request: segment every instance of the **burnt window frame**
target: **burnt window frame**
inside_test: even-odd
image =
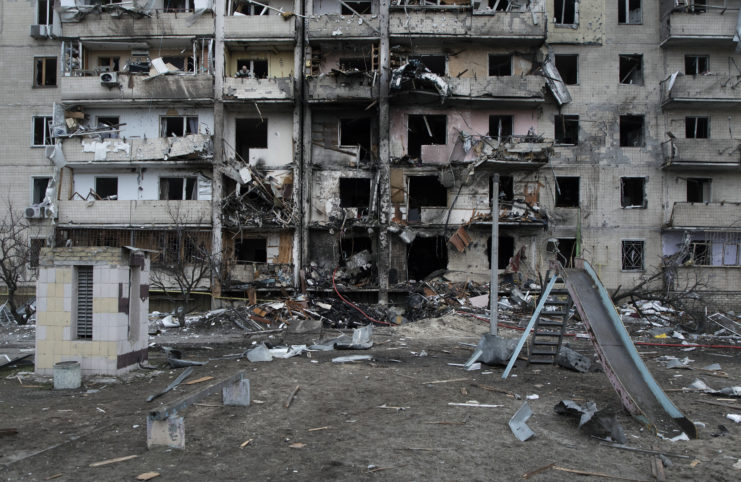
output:
[[[619,116],[619,143],[620,147],[629,147],[640,148],[645,147],[646,141],[646,122],[645,115],[626,114]],[[627,144],[627,137],[624,138],[623,127],[623,121],[630,121],[634,119],[641,119],[641,141],[639,145],[631,144]],[[627,133],[624,134],[627,136]]]
[[[339,117],[337,121],[338,136],[337,139],[337,146],[341,148],[348,148],[359,147],[359,159],[362,161],[369,161],[371,157],[371,152],[373,148],[373,135],[374,131],[373,120],[371,117]],[[345,123],[355,123],[358,122],[367,122],[368,126],[368,132],[367,139],[363,139],[361,140],[367,142],[367,146],[361,143],[350,144],[352,143],[343,143],[343,134],[348,127]]]
[[[350,6],[350,8],[340,3],[340,15],[355,15],[355,12],[349,9],[351,8],[361,15],[373,15],[373,4],[372,0],[351,0],[346,2],[342,2]],[[355,8],[356,4],[367,4],[367,10]]]
[[[710,56],[705,54],[701,55],[696,55],[688,54],[684,56],[684,74],[693,76],[706,74],[710,72]],[[702,63],[704,63],[704,71],[702,68]]]
[[[620,204],[622,209],[643,209],[647,208],[647,195],[646,188],[648,179],[646,177],[636,176],[624,176],[620,178]],[[626,189],[626,184],[630,181],[640,181],[641,185],[642,197],[640,204],[630,204],[625,201],[628,201],[625,193]]]
[[[554,54],[554,64],[560,75],[565,85],[579,85],[579,54]],[[559,58],[563,59],[568,58],[574,58],[575,74],[574,73],[575,79],[573,82],[567,82],[566,78],[563,72],[558,66],[559,62]]]
[[[635,54],[619,54],[618,71],[618,81],[619,85],[624,85],[645,86],[645,66],[643,54],[633,53]],[[623,72],[623,63],[624,59],[628,60],[639,61],[640,65],[638,71],[641,77],[634,82],[629,78],[633,76],[636,69],[632,69],[627,72]]]
[[[34,64],[33,82],[32,87],[35,88],[56,88],[57,86],[59,74],[58,69],[58,60],[56,56],[37,56],[33,58]],[[53,80],[48,79],[49,76],[53,76]],[[53,66],[47,65],[53,61]]]
[[[618,0],[618,25],[643,25],[643,9],[642,0]],[[634,1],[639,3],[638,9],[640,13],[640,20],[636,22],[630,22],[630,11],[629,4]],[[621,13],[624,15],[624,19],[621,21]],[[623,11],[621,12],[621,7],[623,8]]]
[[[685,139],[710,139],[710,116],[685,116]]]
[[[407,184],[408,196],[407,204],[409,209],[438,208],[447,208],[449,200],[449,189],[445,187],[441,182],[440,184],[439,176],[432,174],[419,173],[419,174],[407,176]],[[439,195],[439,198],[432,204],[424,204],[411,201],[415,198],[412,195],[413,190],[412,185],[415,179],[420,179],[422,178],[429,178],[437,180],[442,188],[441,192],[444,192],[445,199],[443,202],[442,195]],[[436,194],[435,198],[438,198]]]
[[[40,250],[46,246],[46,238],[42,237],[29,237],[29,256],[28,267],[32,269],[38,269],[40,262]]]
[[[554,115],[554,144],[562,146],[575,146],[579,145],[579,126],[580,116],[571,114]],[[575,138],[572,136],[567,136],[571,129],[575,129]],[[572,124],[569,126],[566,124]]]
[[[555,199],[554,206],[558,208],[579,208],[581,203],[581,180],[580,176],[556,176],[554,181],[555,183]],[[576,179],[576,199],[574,203],[573,196],[566,196],[563,192],[561,187],[563,182],[572,182]]]
[[[645,240],[635,239],[621,239],[621,271],[626,272],[638,272],[645,271],[645,259],[646,255],[645,246]],[[640,251],[640,265],[634,260],[632,255],[627,250]]]

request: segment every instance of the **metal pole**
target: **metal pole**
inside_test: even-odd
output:
[[[495,336],[498,334],[498,290],[499,286],[498,281],[498,225],[499,203],[499,174],[494,174],[492,180],[492,203],[491,212],[492,216],[491,261],[490,302],[490,333]]]

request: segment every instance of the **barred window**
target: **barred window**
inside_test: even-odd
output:
[[[644,270],[644,241],[628,240],[624,240],[622,243],[622,269],[628,271]]]

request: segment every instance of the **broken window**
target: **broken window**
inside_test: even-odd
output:
[[[232,15],[238,16],[241,15],[269,15],[270,11],[265,5],[269,5],[271,1],[265,0],[261,2],[264,5],[259,5],[250,3],[246,0],[233,0],[231,5]]]
[[[253,262],[263,263],[267,262],[267,239],[263,238],[247,238],[235,241],[235,255],[237,263],[255,263]]]
[[[578,83],[578,55],[574,54],[554,54],[555,65],[565,85],[574,85]]]
[[[189,8],[188,8],[190,0],[164,0],[164,12],[180,12],[189,11]]]
[[[186,72],[194,71],[193,57],[189,56],[163,56],[162,59],[165,64],[170,64],[179,69]],[[265,76],[267,76],[267,60],[266,62],[265,69],[266,73]]]
[[[51,128],[52,116],[33,116],[33,130],[32,145],[36,146],[53,145],[53,140],[51,134]]]
[[[447,268],[448,261],[447,242],[443,236],[425,237],[417,236],[409,246],[408,251],[407,262],[408,280],[423,280],[431,274],[439,270]]]
[[[339,69],[346,72],[349,71],[368,71],[372,70],[371,63],[371,59],[364,57],[358,57],[354,58],[340,58],[338,62],[339,64]]]
[[[340,178],[339,182],[340,198],[340,206],[347,208],[369,208],[370,200],[370,187],[371,183],[369,178]]]
[[[98,116],[96,129],[109,129],[113,130],[118,129],[119,120],[119,116]],[[104,132],[99,134],[102,139],[109,138],[119,138],[119,131],[113,132]]]
[[[580,201],[580,177],[556,177],[556,190],[555,207],[579,207]]]
[[[42,203],[46,195],[46,190],[51,177],[34,177],[33,181],[32,204],[37,204]]]
[[[440,182],[438,176],[409,176],[409,204],[410,208],[432,207],[447,207],[447,190]]]
[[[622,246],[622,270],[628,271],[643,270],[644,268],[644,241],[640,240],[624,240],[621,242]]]
[[[489,115],[489,136],[497,139],[501,141],[502,140],[511,137],[513,133],[513,116],[509,115]]]
[[[105,56],[107,57],[98,57],[98,70],[101,72],[118,72],[120,67],[120,57]]]
[[[45,238],[30,238],[29,266],[32,268],[38,268],[39,264],[40,255],[40,251],[45,245]]]
[[[168,137],[175,136],[179,137],[198,133],[198,116],[162,116],[160,119],[160,137]]]
[[[642,22],[641,0],[618,0],[618,20],[620,24],[641,24]]]
[[[53,22],[53,16],[54,0],[37,0],[36,7],[36,24],[41,25],[51,25]]]
[[[242,77],[260,79],[264,79],[268,77],[268,59],[237,59],[237,70],[236,77]]]
[[[705,139],[709,138],[709,117],[696,117],[693,116],[685,118],[685,138]]]
[[[371,14],[371,0],[349,0],[341,3],[341,15],[351,15],[355,13],[360,14]]]
[[[711,202],[711,179],[707,178],[689,178],[686,180],[687,184],[687,202],[693,202],[706,203]]]
[[[489,8],[494,10],[497,11],[507,11],[508,8],[510,3],[509,0],[488,0],[488,4]]]
[[[424,145],[446,145],[447,129],[446,115],[408,115],[408,155],[413,158],[421,158],[421,147]]]
[[[356,237],[345,237],[340,240],[340,251],[342,259],[346,259],[353,255],[366,250],[372,253],[372,243],[370,237],[364,236],[360,236]]]
[[[514,238],[507,236],[498,236],[498,256],[497,269],[506,269],[509,264],[510,260],[514,255]],[[491,250],[492,238],[490,235],[487,240],[487,249],[486,247],[488,262],[488,268],[491,269]]]
[[[366,161],[370,159],[371,143],[371,118],[356,118],[352,119],[339,119],[339,145],[349,147],[359,147],[359,154],[360,160]]]
[[[621,195],[621,207],[634,207],[646,208],[645,187],[646,178],[641,177],[622,177],[620,181]]]
[[[253,119],[241,119],[237,118],[235,122],[235,138],[236,154],[245,162],[250,162],[250,149],[266,149],[268,146],[268,121],[259,118]]]
[[[632,54],[634,55],[619,55],[619,80],[620,84],[628,84],[643,85],[642,55]]]
[[[197,200],[197,177],[161,177],[159,184],[159,200]]]
[[[500,175],[499,178],[499,190],[498,188],[500,202],[505,201],[505,202],[514,200],[513,181],[513,177]],[[492,200],[493,186],[493,175],[489,179],[489,203],[490,205]]]
[[[579,115],[556,115],[554,119],[554,129],[555,127],[554,137],[556,144],[571,145],[578,145],[579,119]]]
[[[546,247],[546,252],[555,254],[556,259],[564,268],[570,268],[574,266],[574,260],[576,256],[576,239],[572,238],[560,238],[549,240]]]
[[[698,75],[705,74],[709,72],[709,56],[705,55],[685,55],[685,75]]]
[[[489,76],[512,76],[512,56],[508,54],[489,54]]]
[[[46,57],[42,58],[34,58],[34,87],[47,87],[56,86],[57,82],[57,61],[56,57]]]
[[[639,147],[644,145],[644,117],[636,115],[624,115],[619,118],[620,126],[620,146],[625,147]]]
[[[92,340],[93,336],[93,266],[75,266],[76,284],[76,291],[74,311],[75,327],[76,338]]]
[[[578,0],[554,0],[554,23],[558,25],[572,25],[578,23],[577,18]]]
[[[689,256],[683,262],[690,262],[695,265],[700,266],[707,266],[712,265],[712,258],[711,241],[694,241],[690,243]]]
[[[433,73],[440,76],[446,76],[446,57],[443,55],[415,55],[413,56],[409,56],[409,60],[417,60],[421,62],[428,69]]]
[[[113,200],[117,199],[118,193],[118,177],[95,177],[95,191],[99,197],[105,200]]]

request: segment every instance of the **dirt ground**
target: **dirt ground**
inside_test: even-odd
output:
[[[450,364],[463,364],[473,351],[466,343],[475,343],[489,327],[475,319],[455,315],[393,327],[376,327],[371,350],[304,353],[292,358],[259,363],[224,356],[242,353],[255,339],[229,326],[173,329],[151,339],[150,364],[158,370],[139,370],[119,380],[101,376],[84,380],[80,390],[53,390],[51,381],[22,374],[33,367],[0,369],[0,428],[17,428],[17,435],[0,436],[0,478],[7,480],[135,480],[136,475],[153,471],[161,474],[156,480],[512,480],[551,463],[567,469],[599,473],[628,480],[652,480],[651,455],[612,448],[578,430],[574,419],[556,414],[553,407],[561,400],[596,401],[598,408],[615,410],[631,447],[671,452],[665,471],[667,480],[739,480],[741,476],[741,425],[726,418],[726,413],[741,413],[740,401],[680,390],[698,377],[714,388],[741,385],[741,361],[737,350],[638,347],[651,372],[679,409],[692,420],[703,424],[697,440],[672,442],[658,438],[621,410],[618,398],[603,372],[577,373],[555,366],[518,364],[509,380],[501,380],[502,367],[486,367],[474,372]],[[148,404],[146,397],[161,390],[183,371],[166,368],[162,344],[181,348],[184,358],[209,362],[195,369],[189,380],[212,375],[217,381],[243,369],[250,381],[252,404],[248,407],[223,406],[218,393],[184,410],[186,449],[146,448],[146,412],[204,388],[209,382],[181,386]],[[525,443],[515,439],[507,423],[529,394],[533,415],[528,424],[536,435]],[[4,328],[0,354],[33,348],[32,328]],[[581,476],[551,468],[532,476],[531,480],[600,480],[599,476]],[[656,360],[663,355],[691,358],[693,370],[669,370]],[[331,362],[334,356],[372,354],[373,360],[341,364]],[[570,339],[571,347],[591,356],[593,350],[588,340]],[[727,379],[698,369],[719,362]],[[136,458],[92,468],[92,463],[132,455]],[[491,408],[448,405],[471,401],[499,406]],[[520,337],[520,332],[503,329],[501,336]],[[285,403],[297,385],[299,389],[288,408]],[[316,335],[306,335],[305,344],[318,340]],[[338,332],[325,330],[325,338]],[[280,334],[268,341],[279,343]]]

